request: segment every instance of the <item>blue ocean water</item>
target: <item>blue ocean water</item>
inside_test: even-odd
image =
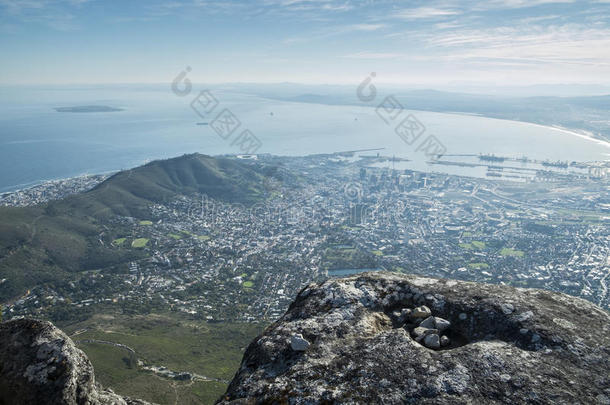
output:
[[[407,145],[394,131],[394,126],[386,124],[373,108],[362,106],[334,106],[276,101],[221,88],[212,90],[219,104],[211,116],[200,118],[189,105],[198,91],[181,98],[172,93],[168,85],[114,85],[110,86],[0,87],[0,192],[10,191],[48,180],[85,174],[101,173],[133,167],[153,159],[173,157],[185,153],[199,152],[212,155],[242,153],[237,145],[231,143],[233,138],[223,139],[208,125],[195,125],[199,122],[209,122],[226,107],[242,122],[239,130],[248,129],[263,143],[257,152],[284,155],[300,155],[372,148],[385,148],[381,154],[412,159],[405,166],[413,169],[443,171],[458,174],[470,174],[466,168],[429,166],[425,155],[417,150],[417,144]],[[534,159],[581,161],[604,160],[610,158],[610,145],[550,128],[524,123],[473,116],[412,111],[425,128],[425,136],[434,135],[446,148],[447,154],[486,153],[517,157],[525,155]],[[75,113],[55,112],[55,107],[103,105],[124,109],[118,112]]]

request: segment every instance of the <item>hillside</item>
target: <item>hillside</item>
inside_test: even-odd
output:
[[[113,217],[122,216],[145,218],[152,204],[170,201],[180,195],[200,193],[221,201],[250,205],[264,198],[263,182],[269,176],[274,176],[274,169],[229,158],[215,158],[199,154],[192,154],[166,160],[154,161],[138,168],[117,173],[90,191],[40,206],[19,208],[9,207],[0,207],[0,280],[7,279],[0,284],[0,303],[24,294],[32,286],[52,282],[70,280],[77,272],[103,268],[142,257],[143,253],[137,250],[119,251],[104,243],[101,236],[109,234],[122,234],[121,225],[114,223],[108,226]]]

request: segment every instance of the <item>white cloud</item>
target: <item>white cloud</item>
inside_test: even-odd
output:
[[[452,16],[460,14],[461,12],[457,10],[453,9],[440,8],[428,7],[420,7],[418,8],[406,9],[394,14],[393,17],[407,20],[422,19],[426,19],[444,17]]]

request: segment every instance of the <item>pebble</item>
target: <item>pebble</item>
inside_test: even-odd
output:
[[[460,313],[459,315],[459,319],[463,321],[467,319],[467,314],[465,313]]]
[[[515,309],[513,305],[509,303],[505,303],[501,305],[501,309],[504,314],[508,315],[512,313]]]
[[[448,321],[444,319],[439,317],[435,317],[435,323],[436,329],[437,329],[441,332],[442,332],[447,329],[451,326],[451,323]]]
[[[413,310],[410,315],[413,318],[427,318],[431,315],[431,311],[427,306],[423,305],[423,306],[418,307]]]
[[[401,310],[401,316],[405,319],[411,314],[412,310],[408,308],[405,308]]]
[[[440,343],[442,347],[448,346],[450,343],[450,338],[446,336],[442,336],[440,339]]]
[[[432,349],[436,349],[440,348],[440,339],[438,334],[429,334],[428,336],[427,334],[423,341],[425,346]]]
[[[436,322],[434,317],[430,316],[429,316],[420,323],[419,326],[420,327],[431,329],[436,328]]]
[[[438,330],[437,329],[433,329],[422,327],[418,327],[413,330],[413,333],[418,337],[430,334],[438,334]]]
[[[306,339],[305,340],[301,334],[296,334],[291,337],[290,343],[292,350],[297,351],[305,351],[310,345],[310,344]]]

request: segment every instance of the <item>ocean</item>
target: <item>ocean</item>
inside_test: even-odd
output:
[[[430,165],[422,144],[432,136],[442,147],[446,155],[475,154],[493,154],[518,158],[524,156],[536,160],[597,161],[610,159],[610,144],[559,129],[518,122],[467,115],[412,111],[405,111],[397,121],[390,121],[387,112],[367,106],[341,106],[278,101],[223,88],[212,89],[212,94],[218,103],[213,112],[201,117],[191,107],[191,102],[198,94],[198,89],[187,96],[179,97],[172,92],[169,85],[115,85],[111,86],[17,86],[0,88],[0,192],[12,191],[45,181],[85,174],[104,173],[133,167],[154,159],[165,158],[196,152],[212,155],[243,153],[234,137],[247,128],[261,143],[256,152],[292,156],[353,150],[384,148],[378,151],[365,153],[407,158],[410,162],[401,162],[398,167],[469,175],[484,175],[484,170],[455,166]],[[225,108],[241,123],[234,133],[225,140],[208,124]],[[422,134],[410,145],[394,132],[398,122],[409,114],[421,124]],[[123,109],[116,112],[56,112],[55,107],[101,105]]]

